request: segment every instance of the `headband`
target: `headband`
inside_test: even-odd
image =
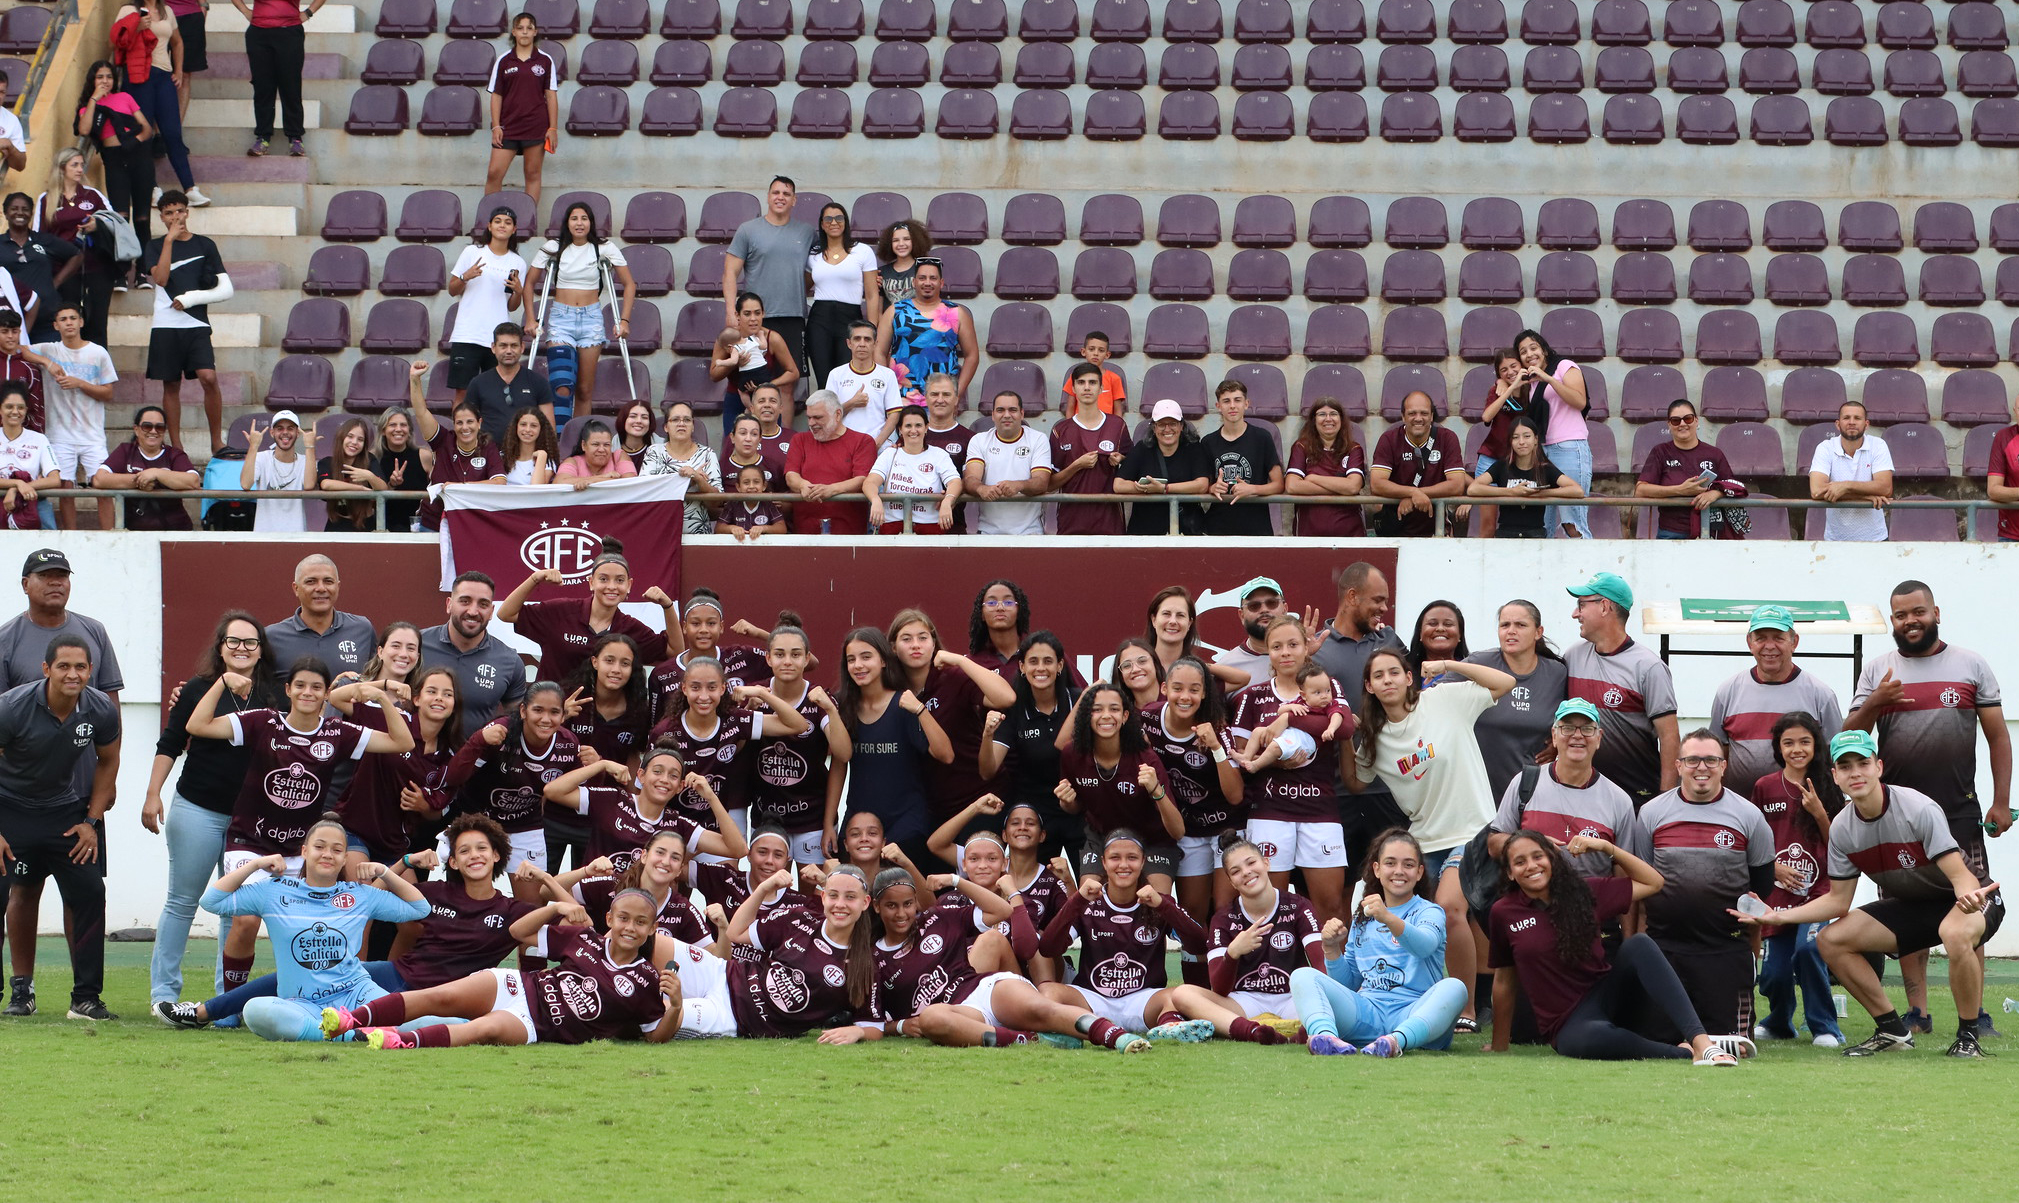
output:
[[[1103,853],[1116,842],[1127,842],[1135,845],[1140,849],[1145,847],[1143,840],[1136,836],[1123,832],[1117,832],[1109,835],[1102,841],[1102,849]]]
[[[973,833],[966,842],[971,845],[977,840],[985,840],[997,844],[1003,851],[1007,852],[1007,844],[998,836],[992,832],[984,830]]]
[[[766,831],[751,837],[749,843],[754,846],[755,841],[764,838],[777,838],[789,849],[791,844],[784,835],[775,831]]]
[[[872,889],[872,899],[880,898],[881,894],[891,888],[901,885],[911,888],[916,892],[917,884],[908,874],[901,878],[894,878],[879,889]]]
[[[704,597],[698,597],[690,600],[687,607],[689,614],[698,607],[705,607],[714,609],[719,617],[726,616],[723,607],[715,599]]]
[[[630,895],[635,895],[644,899],[648,904],[648,908],[656,912],[659,906],[658,901],[646,890],[636,887],[629,887],[616,891],[612,896],[610,905],[613,909],[618,900]]]
[[[869,884],[867,876],[858,868],[852,865],[841,865],[828,877],[845,874],[857,877],[866,888]]]

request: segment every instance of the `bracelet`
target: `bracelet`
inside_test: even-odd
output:
[[[412,867],[410,858],[411,854],[403,854],[401,861],[401,867],[411,869]]]

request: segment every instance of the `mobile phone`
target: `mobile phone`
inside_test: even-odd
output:
[[[1232,465],[1223,465],[1220,470],[1220,479],[1222,483],[1229,484],[1235,483],[1238,477],[1238,469]]]

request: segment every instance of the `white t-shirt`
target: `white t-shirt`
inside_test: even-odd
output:
[[[881,436],[888,412],[903,406],[899,383],[892,368],[876,364],[867,375],[858,375],[850,364],[844,363],[830,371],[824,386],[839,397],[844,406],[860,391],[865,393],[865,403],[859,408],[845,409],[843,413],[844,426],[862,433],[874,440]]]
[[[516,251],[498,255],[486,246],[472,244],[465,247],[454,265],[453,274],[460,276],[482,262],[483,272],[474,279],[466,281],[458,301],[457,318],[449,338],[452,343],[475,344],[489,348],[496,326],[515,319],[507,307],[506,282],[512,272],[517,270],[522,284],[529,273],[527,263]]]
[[[830,263],[820,251],[809,254],[808,269],[813,281],[813,301],[830,301],[856,305],[864,304],[863,273],[876,271],[879,265],[874,250],[866,244],[856,243],[841,264]]]
[[[928,494],[944,492],[952,481],[959,479],[958,470],[943,449],[928,446],[922,453],[913,454],[893,445],[882,450],[875,462],[871,473],[884,478],[884,491]],[[913,524],[938,525],[938,503],[934,501],[911,503]],[[903,521],[902,504],[885,506],[885,521]]]
[[[1375,744],[1372,767],[1410,821],[1410,829],[1427,854],[1462,846],[1495,816],[1496,805],[1474,731],[1475,720],[1495,703],[1489,690],[1471,681],[1451,681],[1422,692],[1415,710],[1399,723],[1384,723]]]
[[[552,271],[555,254],[558,249],[559,266],[553,281],[553,287],[559,289],[600,290],[605,282],[604,275],[614,287],[614,273],[607,269],[628,265],[622,253],[613,243],[606,241],[596,248],[586,243],[570,243],[562,248],[556,239],[543,244],[534,261],[534,266]],[[600,255],[605,270],[599,273],[597,260]]]
[[[505,483],[509,485],[530,485],[536,465],[536,461],[529,457],[512,463],[506,475]]]
[[[24,427],[20,437],[10,440],[0,431],[0,472],[12,472],[18,469],[32,479],[39,479],[57,469],[48,440],[43,434]]]
[[[1039,469],[1049,473],[1053,468],[1050,440],[1042,433],[1027,426],[1021,428],[1019,438],[1013,443],[1004,443],[993,427],[973,437],[968,444],[968,464],[981,463],[984,469],[982,483],[990,485],[1030,480]],[[976,533],[999,535],[1041,535],[1043,531],[1041,502],[1025,503],[993,502],[971,508]]]
[[[1816,445],[1808,472],[1825,474],[1830,482],[1870,482],[1877,472],[1895,470],[1888,445],[1876,434],[1867,432],[1855,456],[1843,452],[1841,435],[1833,436]],[[1884,510],[1870,508],[1868,499],[1859,509],[1832,509],[1825,512],[1825,541],[1886,541],[1889,535]]]
[[[0,138],[4,138],[15,146],[25,150],[29,144],[29,139],[19,118],[11,109],[0,108]]]
[[[260,451],[256,457],[252,489],[257,490],[304,490],[307,486],[308,462],[298,446],[292,463],[281,463],[272,448]],[[306,502],[296,499],[256,499],[254,531],[297,532],[306,531]]]
[[[102,448],[105,442],[104,405],[79,389],[59,387],[53,374],[44,370],[45,430],[52,445],[95,445]],[[87,342],[73,351],[59,342],[33,343],[28,349],[61,366],[67,375],[95,386],[116,382],[118,376],[109,353],[104,347]]]

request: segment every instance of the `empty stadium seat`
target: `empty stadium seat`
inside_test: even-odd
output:
[[[998,133],[999,115],[996,99],[991,92],[974,89],[956,89],[943,94],[938,110],[936,132],[942,138],[963,140],[992,138]]]
[[[1597,56],[1594,85],[1601,91],[1611,94],[1649,93],[1655,91],[1656,81],[1653,57],[1646,49],[1638,46],[1607,46]]]
[[[1151,15],[1147,0],[1096,0],[1090,16],[1091,37],[1096,41],[1145,42],[1151,34]],[[1354,7],[1358,8],[1358,0],[1352,0]]]
[[[1459,264],[1458,295],[1462,300],[1475,304],[1512,303],[1524,298],[1524,290],[1521,266],[1513,254],[1505,251],[1479,251],[1469,255]]]
[[[1590,250],[1600,245],[1599,220],[1597,210],[1590,201],[1573,197],[1558,197],[1545,201],[1538,209],[1536,243],[1548,250]]]
[[[1762,419],[1736,420],[1720,426],[1716,433],[1715,444],[1725,456],[1733,471],[1742,479],[1788,475],[1787,452],[1778,433]],[[1763,407],[1765,398],[1762,384],[1759,402]],[[1708,405],[1710,400],[1708,386],[1703,394]]]
[[[1365,39],[1367,31],[1364,11],[1361,0],[1311,0],[1306,12],[1305,38],[1315,43],[1356,43]],[[1098,15],[1099,3],[1095,8]]]
[[[673,291],[675,271],[671,252],[662,244],[642,243],[625,247],[626,260],[640,296],[663,296]]]
[[[301,287],[303,292],[313,296],[344,296],[361,294],[369,285],[370,266],[365,252],[360,247],[345,245],[333,245],[317,248],[311,257]]]
[[[607,137],[620,135],[628,131],[630,121],[628,97],[622,88],[603,85],[590,85],[579,88],[570,100],[565,130],[573,137]],[[802,100],[811,93],[803,92],[799,94]]]
[[[1912,317],[1896,312],[1874,312],[1859,316],[1852,335],[1852,359],[1865,367],[1914,366],[1921,359],[1918,336]]]
[[[1358,252],[1340,249],[1315,251],[1306,261],[1304,295],[1307,299],[1323,302],[1356,302],[1364,300],[1370,295],[1369,276],[1365,261]]]
[[[2000,361],[1994,332],[1989,318],[1981,314],[1960,312],[1941,314],[1932,324],[1930,335],[1930,357],[1943,367],[1966,368],[1980,368],[1994,365]]]
[[[1450,60],[1448,87],[1461,92],[1487,91],[1504,92],[1511,86],[1508,60],[1504,51],[1499,46],[1467,45],[1455,48]],[[1357,79],[1358,51],[1351,47],[1332,48],[1352,55]],[[1307,87],[1313,86],[1309,80],[1309,70],[1307,66]]]
[[[1292,272],[1289,258],[1280,251],[1265,249],[1250,249],[1237,252],[1229,264],[1226,288],[1227,295],[1237,300],[1274,302],[1287,300],[1292,292]]]
[[[1008,19],[1003,0],[955,0],[948,8],[947,36],[954,42],[1000,42],[1008,37]]]
[[[1531,48],[1523,59],[1523,88],[1530,93],[1578,92],[1586,85],[1583,60],[1575,46],[1544,45]]]
[[[870,83],[879,89],[914,88],[925,85],[929,81],[930,63],[929,54],[923,45],[910,42],[887,42],[878,45],[872,53],[869,73]],[[870,100],[872,104],[881,93],[872,91]]]
[[[1429,396],[1434,417],[1441,421],[1449,413],[1448,385],[1442,371],[1430,366],[1405,365],[1390,368],[1383,378],[1379,411],[1390,422],[1400,421],[1403,401],[1410,393],[1421,392]]]
[[[1178,43],[1189,42],[1210,43],[1219,41],[1224,34],[1223,15],[1217,0],[1171,0],[1166,4],[1162,25],[1162,36],[1168,42]]]
[[[1519,23],[1519,35],[1522,41],[1530,45],[1575,45],[1581,38],[1580,22],[1576,5],[1570,0],[1525,0]]]
[[[1237,100],[1232,119],[1231,132],[1236,139],[1254,142],[1284,142],[1295,136],[1294,106],[1289,98],[1279,91],[1244,92]]]
[[[1167,90],[1210,89],[1219,87],[1221,78],[1218,53],[1211,45],[1179,43],[1167,46],[1159,63],[1158,86]]]
[[[1076,62],[1071,47],[1058,43],[1033,43],[1020,47],[1015,62],[1012,81],[1020,88],[1065,88],[1076,83]],[[962,43],[961,46],[995,49],[985,43]],[[963,82],[967,86],[979,86]]]
[[[1753,367],[1714,367],[1706,373],[1700,391],[1703,417],[1718,422],[1735,421],[1765,422],[1769,416],[1765,377]]]
[[[1688,280],[1689,299],[1699,304],[1748,304],[1755,298],[1750,265],[1743,255],[1721,252],[1697,256],[1691,263]]]
[[[2019,99],[2009,98],[1979,100],[1971,112],[1971,137],[1973,142],[1983,146],[2000,147],[2019,146]]]
[[[1910,146],[1957,146],[1962,140],[1959,115],[1954,103],[1945,98],[1921,97],[1904,100],[1899,111],[1898,124],[1900,141]],[[1998,101],[1986,101],[1985,104],[1994,104]]]
[[[1725,92],[1729,86],[1729,76],[1726,62],[1722,54],[1713,49],[1698,47],[1687,47],[1671,52],[1667,66],[1667,86],[1673,91],[1692,94],[1713,94]]]
[[[1666,7],[1663,19],[1663,39],[1671,46],[1713,47],[1722,45],[1725,39],[1722,11],[1714,0],[1672,0]]]
[[[1991,426],[2002,425],[2012,420],[2013,408],[2003,381],[1994,373],[1984,369],[1968,369],[1950,373],[1943,381],[1941,412],[1942,421],[1952,426]]]
[[[1528,137],[1535,142],[1551,144],[1573,144],[1588,141],[1591,134],[1588,110],[1582,97],[1574,94],[1550,94],[1536,97],[1529,105]]]
[[[447,283],[447,267],[441,251],[433,245],[405,245],[394,248],[385,261],[378,289],[383,295],[412,297],[434,295],[443,291]]]
[[[1883,435],[1893,456],[1896,479],[1943,479],[1950,475],[1945,438],[1929,424],[1908,422],[1887,428]]]
[[[731,46],[723,68],[723,82],[732,86],[770,88],[782,83],[785,76],[784,50],[778,42],[760,40],[737,41]]]
[[[1849,0],[1818,0],[1808,6],[1804,19],[1804,40],[1808,46],[1818,49],[1841,48],[1857,49],[1866,46],[1865,20],[1862,10]]]
[[[1508,307],[1483,305],[1467,310],[1461,320],[1459,357],[1467,362],[1490,363],[1500,351],[1512,345],[1523,324],[1518,311]]]
[[[1928,49],[1904,49],[1895,51],[1887,57],[1884,70],[1884,87],[1890,94],[1903,97],[1940,96],[1948,90],[1940,58]]]
[[[1826,111],[1824,125],[1826,139],[1833,145],[1848,146],[1876,146],[1885,144],[1889,138],[1884,108],[1877,99],[1867,96],[1841,96],[1832,100]]]
[[[1614,301],[1629,304],[1668,304],[1676,299],[1676,284],[1673,265],[1666,255],[1653,252],[1630,252],[1620,256],[1613,265],[1611,294]]]
[[[706,244],[696,250],[690,260],[686,290],[688,294],[700,298],[721,297],[723,289],[723,280],[726,269],[726,248],[720,245]]]
[[[1904,247],[1899,215],[1890,203],[1879,201],[1856,201],[1846,205],[1839,215],[1837,242],[1843,249],[1855,251],[1896,252]]]
[[[1135,92],[1111,89],[1094,93],[1087,101],[1082,128],[1083,136],[1092,141],[1138,141],[1147,135],[1147,115],[1142,96]]]
[[[1045,89],[1020,91],[1012,102],[1010,132],[1013,138],[1032,141],[1053,141],[1066,139],[1072,132],[1070,103],[1064,92]]]
[[[326,296],[299,301],[290,309],[281,342],[282,350],[292,352],[334,353],[350,346],[350,316],[348,308],[340,301]]]
[[[578,0],[525,0],[521,11],[534,17],[542,37],[563,40],[571,38],[579,33],[581,16]]]
[[[1861,50],[1836,48],[1819,51],[1812,64],[1812,82],[1814,89],[1825,95],[1838,96],[1867,96],[1874,91],[1874,79],[1869,58]]]
[[[1612,230],[1612,245],[1619,250],[1668,250],[1676,247],[1677,239],[1673,212],[1665,202],[1651,199],[1632,199],[1619,203],[1614,212]]]
[[[1380,117],[1380,135],[1386,141],[1408,143],[1437,141],[1442,135],[1443,130],[1441,109],[1435,97],[1426,93],[1404,92],[1391,92],[1384,97]],[[1320,96],[1321,100],[1360,99],[1352,94],[1332,93]],[[1313,107],[1319,102],[1314,98]]]
[[[1382,327],[1381,354],[1388,359],[1403,361],[1435,361],[1449,357],[1449,347],[1443,315],[1438,309],[1424,306],[1399,306],[1389,310]]]
[[[1876,254],[1853,255],[1845,261],[1842,270],[1842,293],[1844,301],[1857,306],[1896,306],[1905,304],[1907,299],[1904,271],[1897,258]]]
[[[1220,112],[1217,98],[1210,92],[1172,92],[1166,94],[1159,108],[1158,119],[1158,135],[1167,140],[1208,140],[1218,137],[1221,130]]]
[[[1648,11],[1642,0],[1599,0],[1592,10],[1591,37],[1600,46],[1645,46],[1652,41],[1651,23]]]
[[[427,94],[416,130],[425,136],[462,137],[476,132],[482,122],[480,93],[472,87],[460,85],[447,85],[434,88]],[[401,103],[404,109],[404,92]]]
[[[1762,357],[1762,343],[1757,319],[1749,312],[1742,310],[1711,310],[1700,315],[1697,328],[1695,357],[1700,363],[1747,365],[1759,362]]]
[[[1358,142],[1368,139],[1370,127],[1366,102],[1355,92],[1320,92],[1311,97],[1306,112],[1306,137],[1315,142]]]
[[[1932,11],[1924,5],[1896,0],[1879,6],[1876,22],[1876,40],[1886,49],[1931,49],[1938,44]]]
[[[344,123],[345,132],[353,135],[376,136],[396,135],[405,132],[409,124],[409,111],[406,93],[400,88],[390,85],[364,85],[353,91],[348,115]],[[434,102],[432,92],[428,103]]]
[[[1616,353],[1620,359],[1633,363],[1677,363],[1683,359],[1681,327],[1675,313],[1660,309],[1632,310],[1621,315],[1616,329]]]
[[[1714,95],[1685,96],[1677,108],[1676,126],[1678,138],[1687,143],[1709,145],[1730,145],[1738,140],[1738,127],[1735,107],[1727,97]]]
[[[1089,199],[1083,206],[1080,227],[1080,241],[1092,245],[1126,246],[1140,244],[1144,239],[1145,224],[1140,202],[1134,197],[1122,194],[1102,194]]]
[[[1150,310],[1145,329],[1144,352],[1154,358],[1189,359],[1202,358],[1210,352],[1210,326],[1205,310],[1190,304],[1162,304]]]
[[[921,136],[924,130],[923,102],[919,92],[909,88],[880,88],[871,92],[866,103],[861,133],[870,138],[909,138]]]
[[[1433,251],[1393,251],[1385,262],[1382,275],[1381,294],[1383,300],[1392,303],[1415,304],[1441,302],[1446,296],[1444,268],[1441,260]]]
[[[1864,382],[1861,398],[1873,423],[1879,425],[1891,425],[1903,422],[1926,422],[1930,415],[1925,381],[1918,373],[1901,369],[1883,369],[1872,373]]]
[[[1789,50],[1775,47],[1757,47],[1746,51],[1740,62],[1739,80],[1741,89],[1749,94],[1768,95],[1794,93],[1802,87],[1796,58]]]
[[[1777,317],[1774,344],[1774,357],[1784,363],[1796,365],[1832,365],[1842,361],[1841,346],[1835,322],[1827,313],[1809,310],[1794,310]]]
[[[1787,422],[1800,424],[1833,422],[1848,395],[1845,380],[1841,373],[1826,367],[1802,367],[1791,372],[1784,378],[1781,388],[1781,415]],[[1786,361],[1779,348],[1780,331],[1777,331],[1776,357]]]
[[[1668,406],[1672,401],[1689,396],[1685,380],[1678,370],[1669,366],[1649,365],[1636,367],[1628,371],[1622,385],[1622,418],[1629,423],[1648,423],[1664,420]]]
[[[1962,54],[1957,67],[1957,90],[1967,96],[1988,98],[2019,96],[2019,75],[2009,54],[1994,50],[1972,50]]]
[[[1072,43],[1078,39],[1080,29],[1078,6],[1071,0],[1025,0],[1020,9],[1018,27],[1018,38],[1025,43],[1046,42]]]
[[[1278,360],[1287,358],[1291,353],[1291,339],[1287,313],[1279,305],[1242,305],[1228,313],[1223,351],[1230,358],[1252,360]]]
[[[1601,122],[1601,134],[1607,142],[1618,144],[1650,144],[1662,141],[1665,135],[1662,105],[1651,96],[1633,94],[1621,94],[1608,97]]]
[[[1974,307],[1984,303],[1984,291],[1980,272],[1975,260],[1961,255],[1937,255],[1924,260],[1920,268],[1918,288],[1919,299],[1926,305],[1950,307],[1966,306]]]
[[[1385,44],[1401,44],[1428,43],[1436,39],[1435,10],[1430,0],[1382,0],[1376,12],[1375,33],[1376,39]]]
[[[1370,325],[1366,312],[1356,305],[1330,304],[1313,310],[1307,320],[1302,353],[1309,359],[1320,361],[1353,361],[1367,358],[1371,353]]]
[[[1116,42],[1095,45],[1087,55],[1086,86],[1097,89],[1140,89],[1147,86],[1148,78],[1146,60],[1141,46],[1134,43]]]
[[[1762,145],[1779,146],[1806,145],[1813,141],[1814,135],[1812,118],[1806,103],[1800,96],[1764,96],[1754,102],[1751,113],[1751,138]]]
[[[1057,296],[1060,289],[1060,273],[1056,257],[1050,249],[1035,247],[1012,247],[997,258],[994,294],[999,298],[1015,300],[1044,300]]]
[[[349,190],[334,195],[327,208],[320,236],[327,241],[364,242],[373,241],[386,235],[387,212],[384,195],[375,191]]]
[[[1591,304],[1599,300],[1600,288],[1596,264],[1591,257],[1580,252],[1560,251],[1543,256],[1537,263],[1535,274],[1535,293],[1538,300],[1552,304]]]

